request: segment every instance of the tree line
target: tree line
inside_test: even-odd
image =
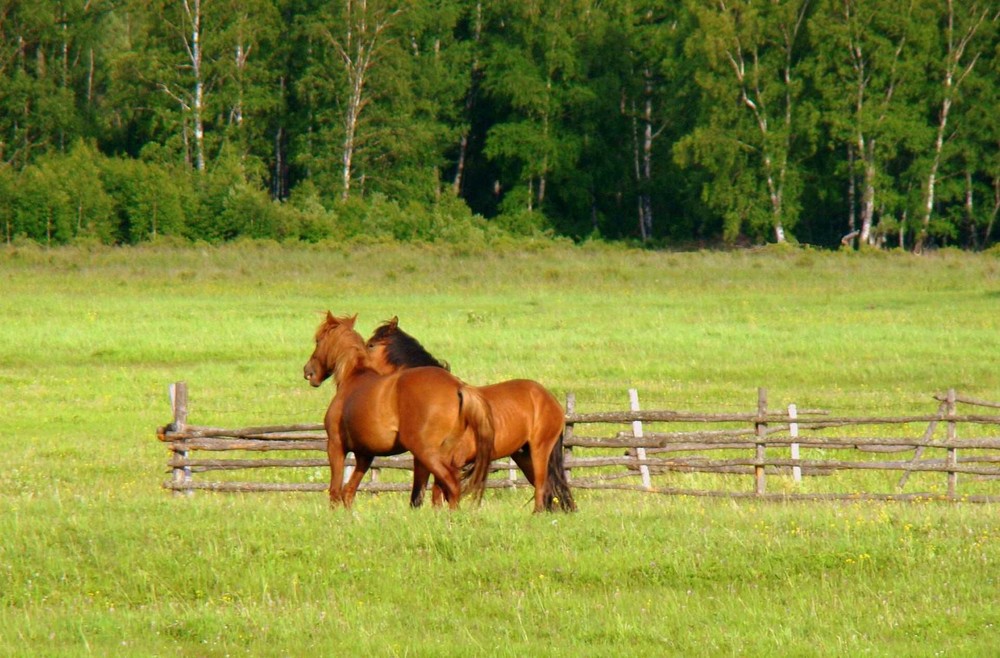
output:
[[[826,246],[987,249],[1000,238],[1000,10],[992,1],[964,0],[0,0],[0,227],[5,241],[134,243],[168,236],[211,241],[248,237],[315,241],[381,239],[461,241],[492,232],[682,244],[800,242]]]

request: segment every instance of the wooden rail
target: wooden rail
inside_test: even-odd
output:
[[[882,417],[845,417],[817,410],[797,410],[794,404],[778,413],[768,408],[767,389],[760,389],[754,413],[704,413],[639,409],[637,392],[630,391],[630,411],[577,413],[573,395],[568,396],[564,441],[567,468],[573,488],[633,490],[675,495],[809,500],[830,499],[940,499],[975,502],[1000,502],[1000,414],[959,413],[959,404],[974,410],[1000,409],[1000,404],[963,397],[951,391],[936,398],[940,403],[936,413]],[[309,453],[325,452],[326,438],[321,424],[272,425],[231,429],[187,424],[188,392],[183,382],[170,386],[174,421],[158,430],[158,438],[168,446],[170,479],[163,485],[181,496],[196,491],[325,491],[328,482],[327,459]],[[381,471],[412,470],[412,458],[403,455],[375,459],[372,474],[360,488],[365,491],[409,491],[410,484],[406,476],[381,478]],[[499,460],[491,467],[501,475],[488,480],[491,488],[529,486],[510,460]],[[273,472],[272,481],[207,480],[202,473],[294,469]],[[819,478],[845,472],[864,474],[883,473],[881,490],[870,477],[836,486],[808,486]],[[906,491],[911,474],[920,474],[925,491]],[[892,429],[900,436],[872,436],[871,428]],[[899,473],[899,479],[886,487],[884,474]],[[686,430],[662,431],[661,426],[686,426]],[[846,428],[861,435],[829,433]],[[940,474],[941,480],[926,480],[925,474]],[[917,435],[910,435],[915,424],[925,429]],[[603,428],[601,435],[584,434],[594,428]],[[909,458],[882,456],[910,452]],[[959,477],[969,484],[959,493]],[[965,436],[966,428],[976,428],[975,433]],[[769,483],[779,481],[777,492]],[[305,472],[312,481],[302,481]]]

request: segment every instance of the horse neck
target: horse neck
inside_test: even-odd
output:
[[[415,339],[407,335],[402,335],[394,342],[388,344],[386,349],[387,361],[397,368],[403,368],[427,366],[448,369],[447,365],[433,356]]]

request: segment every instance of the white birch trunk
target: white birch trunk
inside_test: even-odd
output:
[[[460,138],[459,153],[456,164],[456,172],[452,183],[453,195],[460,196],[462,187],[469,142],[469,132],[470,128],[466,127]],[[479,69],[479,62],[478,57],[474,57],[470,69],[470,83],[468,95],[466,102],[466,111],[470,119],[475,102],[477,73]],[[476,2],[474,34],[473,41],[477,49],[481,39],[482,23],[482,2]]]
[[[202,68],[201,31],[201,0],[184,0],[183,4],[185,12],[190,23],[191,35],[190,41],[187,45],[194,81],[193,101],[191,107],[191,116],[194,136],[195,166],[198,171],[203,171],[205,166],[204,129],[203,119],[205,102],[204,97],[204,84]]]
[[[947,24],[946,31],[947,49],[943,81],[944,89],[935,140],[932,160],[926,183],[920,231],[913,249],[918,253],[922,251],[928,237],[929,228],[935,197],[935,187],[942,156],[950,110],[962,82],[972,71],[979,57],[979,52],[975,53],[969,63],[963,67],[961,63],[968,45],[988,15],[988,10],[984,10],[981,14],[972,17],[972,22],[956,44],[955,37],[955,14],[952,0],[947,1]]]
[[[876,170],[874,159],[874,149],[865,143],[863,136],[859,134],[859,150],[862,154],[862,163],[864,170],[862,189],[862,200],[860,212],[860,227],[859,243],[865,245],[871,245],[876,192],[875,186]]]
[[[650,188],[652,176],[652,151],[654,136],[652,120],[653,102],[653,94],[652,73],[648,67],[644,69],[644,104],[643,121],[642,172],[640,202],[641,207],[640,220],[642,224],[642,240],[646,241],[652,238],[653,218]]]
[[[632,145],[634,174],[637,187],[640,191],[642,187],[642,176],[638,122],[638,114],[636,105],[634,99],[630,104],[632,123]],[[636,195],[638,224],[641,238],[644,243],[647,239],[646,230],[646,223],[644,215],[645,209],[645,205],[641,191]],[[621,104],[623,113],[625,112],[625,95],[623,91],[623,95]]]
[[[342,148],[342,199],[349,198],[354,175],[353,164],[357,143],[357,135],[363,111],[368,102],[365,92],[367,77],[372,66],[376,63],[381,43],[382,32],[389,27],[391,19],[402,10],[396,10],[386,15],[373,16],[368,13],[367,0],[348,0],[345,6],[346,31],[343,39],[335,39],[330,32],[325,33],[343,61],[350,91],[346,100],[343,121],[344,136]]]

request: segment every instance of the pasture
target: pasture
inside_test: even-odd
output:
[[[190,422],[229,426],[320,421],[332,394],[329,384],[315,391],[301,377],[321,311],[357,314],[362,335],[393,315],[461,377],[476,384],[524,376],[542,381],[561,399],[572,390],[579,412],[626,408],[628,387],[639,389],[644,408],[752,411],[757,386],[768,386],[772,401],[860,414],[926,412],[936,406],[930,396],[951,387],[973,397],[1000,401],[1000,258],[995,254],[859,254],[774,249],[720,253],[663,253],[604,246],[527,243],[494,249],[377,245],[347,249],[256,244],[108,249],[19,247],[0,250],[0,655],[78,656],[87,654],[166,656],[289,655],[467,656],[472,655],[988,655],[994,651],[1000,620],[1000,526],[996,506],[931,503],[766,503],[672,498],[617,492],[577,492],[578,513],[530,515],[529,491],[488,492],[481,508],[410,511],[404,494],[361,495],[351,512],[328,510],[325,494],[207,495],[176,499],[160,488],[167,454],[153,432],[169,419],[166,385],[183,379],[191,385]]]

